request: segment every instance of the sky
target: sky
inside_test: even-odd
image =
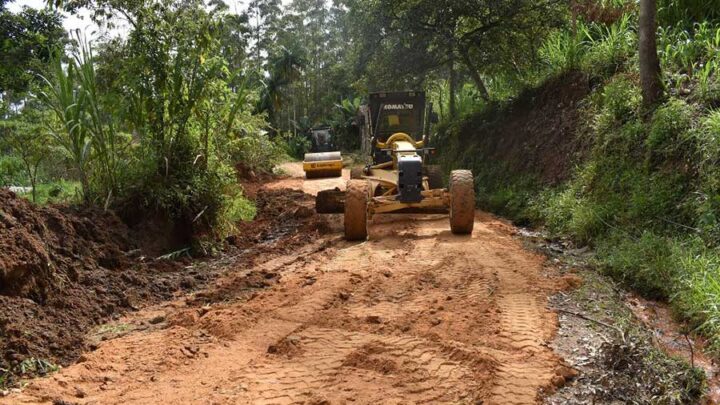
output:
[[[71,15],[67,13],[63,13],[64,17],[63,24],[66,30],[71,31],[78,29],[89,39],[97,38],[106,33],[112,36],[116,34],[123,35],[127,32],[127,26],[123,25],[109,32],[103,32],[103,30],[91,21],[89,11],[85,10],[81,10],[77,15]],[[45,7],[45,0],[16,0],[7,6],[10,11],[14,12],[18,12],[25,6],[37,9]],[[250,0],[224,0],[229,5],[231,12],[238,13],[245,10]],[[292,0],[282,0],[283,5],[289,4]]]
[[[83,9],[78,14],[74,15],[63,12],[63,25],[67,31],[72,31],[79,29],[89,39],[100,37],[103,32],[98,26],[91,21],[89,11]],[[17,0],[7,5],[7,8],[13,12],[18,12],[25,6],[37,9],[44,8],[47,3],[43,0]],[[118,34],[122,34],[126,29],[122,27],[116,30]]]

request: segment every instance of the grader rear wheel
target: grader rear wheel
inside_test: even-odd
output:
[[[474,220],[475,196],[472,172],[468,170],[455,170],[451,172],[449,188],[450,196],[450,219],[451,231],[456,234],[469,234],[473,231]]]
[[[344,212],[344,228],[345,238],[351,241],[367,239],[367,208],[370,195],[370,186],[368,182],[364,180],[349,180],[347,184]]]

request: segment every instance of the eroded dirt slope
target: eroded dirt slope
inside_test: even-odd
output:
[[[556,331],[557,316],[547,309],[547,297],[569,284],[546,265],[544,257],[525,251],[513,237],[514,228],[488,215],[477,212],[472,236],[451,235],[447,215],[405,215],[376,217],[371,226],[370,240],[362,243],[342,242],[339,217],[329,220],[330,233],[316,237],[292,254],[256,259],[254,267],[239,266],[213,288],[228,294],[200,293],[213,299],[199,300],[192,296],[143,311],[123,321],[129,325],[144,318],[158,319],[159,326],[102,342],[96,351],[83,355],[80,362],[48,378],[35,380],[20,394],[0,399],[0,403],[139,403],[264,404],[303,403],[357,404],[458,403],[532,403],[564,380],[570,372],[547,345]],[[241,294],[226,288],[242,279]]]

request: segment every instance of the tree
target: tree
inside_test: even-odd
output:
[[[444,71],[450,82],[451,101],[456,93],[458,75],[463,72],[472,80],[483,99],[487,100],[490,96],[484,77],[499,69],[516,68],[516,61],[530,58],[519,58],[520,54],[532,55],[549,28],[559,25],[562,20],[562,2],[558,0],[506,0],[502,1],[492,0],[473,1],[469,0],[398,0],[400,1],[367,3],[356,1],[352,5],[353,18],[362,22],[356,35],[363,39],[361,54],[369,55],[370,63],[360,60],[365,66],[369,65],[368,76],[388,76],[382,82],[395,82],[395,87],[399,87],[398,75],[416,86],[421,85],[428,75]]]
[[[65,32],[62,26],[61,16],[56,12],[48,10],[37,10],[25,7],[18,13],[13,13],[5,8],[5,0],[0,3],[0,39],[0,61],[0,99],[15,95],[25,93],[43,70],[55,50],[59,49],[64,45],[66,37]]]
[[[250,47],[250,55],[256,69],[261,68],[264,64],[272,50],[277,38],[277,34],[281,29],[279,25],[282,13],[280,0],[251,0],[245,13],[245,19],[249,24],[249,33],[252,40]]]
[[[283,99],[291,98],[283,94],[283,89],[291,84],[301,76],[301,69],[306,63],[304,59],[296,53],[283,47],[281,47],[277,54],[273,55],[268,64],[269,68],[268,77],[263,80],[263,88],[261,92],[259,103],[257,108],[259,112],[266,112],[271,123],[274,121],[276,114],[284,104]]]
[[[22,161],[24,171],[30,183],[32,190],[32,200],[36,203],[37,197],[37,187],[39,171],[41,164],[47,157],[50,152],[50,140],[47,132],[41,127],[42,115],[42,111],[35,108],[26,106],[19,114],[11,119],[4,121],[0,121],[0,127],[2,135],[2,143],[12,151],[14,155]]]
[[[654,105],[663,97],[663,90],[662,86],[660,64],[657,51],[656,36],[657,25],[656,23],[657,7],[656,0],[640,0],[639,27],[639,52],[640,78],[642,91],[643,103],[646,108]]]
[[[65,150],[80,181],[84,200],[89,203],[90,193],[90,181],[87,170],[91,155],[91,135],[87,124],[88,108],[87,93],[78,89],[78,85],[80,72],[74,61],[70,61],[66,69],[64,68],[60,57],[56,57],[53,62],[54,73],[52,80],[45,77],[46,87],[38,95],[39,101],[55,115],[55,120],[49,121],[56,125],[50,125],[51,133],[60,146]]]

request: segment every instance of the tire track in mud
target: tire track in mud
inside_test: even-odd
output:
[[[301,261],[289,261],[277,283],[246,300],[236,300],[206,308],[187,308],[179,304],[168,310],[168,319],[183,319],[166,329],[111,340],[86,357],[84,362],[61,371],[55,378],[35,381],[15,403],[46,403],[56,398],[81,403],[129,403],[290,404],[295,403],[366,404],[447,403],[524,404],[537,402],[542,392],[563,381],[564,365],[546,344],[556,331],[556,316],[547,307],[547,296],[558,290],[551,271],[543,268],[544,258],[523,250],[511,235],[513,228],[483,213],[476,215],[475,230],[471,236],[456,236],[449,233],[447,216],[379,216],[371,226],[369,242],[355,243],[340,242]],[[177,357],[189,345],[199,345],[202,355]],[[112,384],[101,383],[110,372]],[[201,344],[196,336],[212,336]],[[171,358],[159,360],[158,352]]]

